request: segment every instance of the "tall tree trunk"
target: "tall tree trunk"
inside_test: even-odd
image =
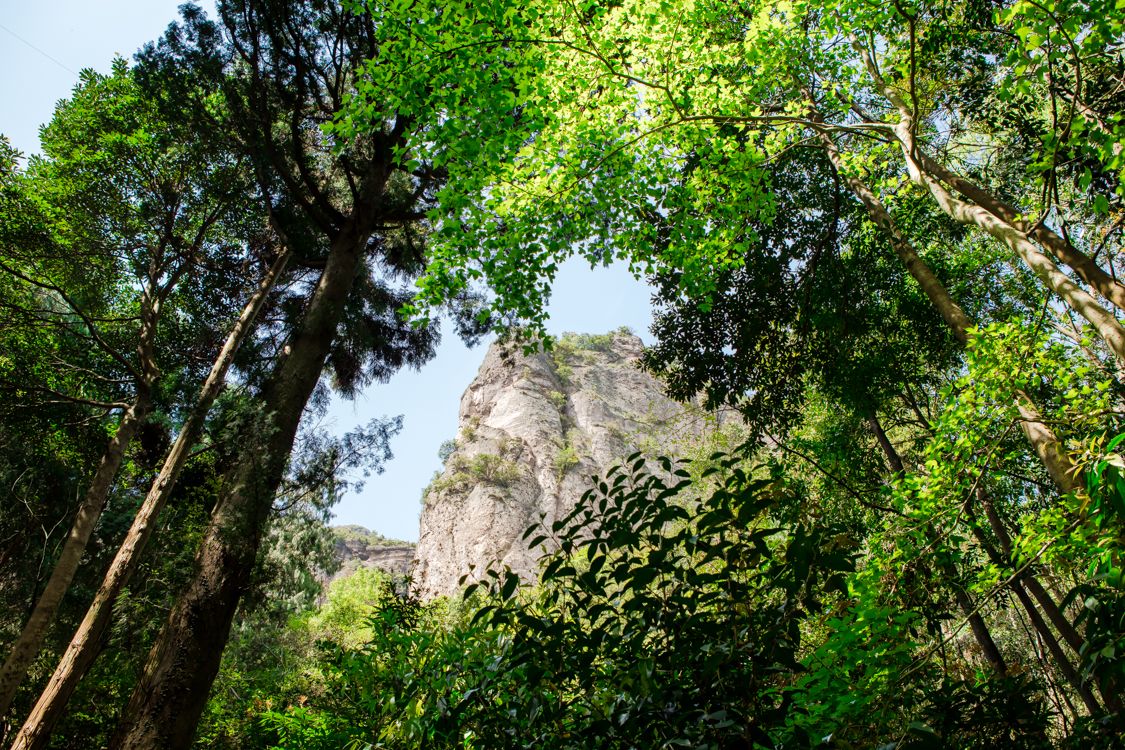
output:
[[[147,388],[141,388],[133,403],[123,413],[113,436],[108,443],[85,495],[78,509],[72,526],[46,585],[4,664],[0,672],[0,719],[6,714],[28,668],[38,653],[49,627],[54,620],[59,606],[75,575],[86,548],[107,501],[108,495],[128,447],[151,407]]]
[[[847,171],[834,141],[826,130],[817,131],[831,163],[841,175],[848,186],[865,207],[871,220],[887,233],[893,250],[911,276],[918,284],[945,321],[954,337],[963,345],[969,343],[967,330],[973,323],[964,311],[951,297],[945,287],[914,249],[912,243],[901,233],[889,212],[881,201],[862,179]],[[1017,408],[1020,414],[1020,427],[1026,438],[1061,492],[1067,495],[1077,487],[1073,466],[1050,427],[1044,423],[1029,395],[1021,389],[1015,393]],[[819,123],[821,119],[812,102],[810,93],[806,92],[810,103],[810,118]]]
[[[1020,582],[1038,603],[1039,607],[1061,637],[1076,655],[1081,655],[1086,641],[1058,605],[1055,600],[1033,573],[1027,570],[1020,578]],[[1004,523],[991,500],[986,493],[978,491],[979,504],[983,507],[990,526],[997,538],[1004,556],[1014,569],[1016,563],[1010,537]],[[1110,711],[1119,712],[1124,708],[1113,680],[1101,675],[1095,675],[1104,704]]]
[[[876,88],[898,111],[900,120],[892,129],[904,155],[908,172],[915,183],[925,187],[943,212],[960,223],[975,226],[1007,246],[1028,266],[1050,291],[1089,322],[1119,361],[1125,363],[1125,327],[1087,292],[1079,287],[1028,239],[1027,234],[1001,217],[1004,212],[1000,206],[994,204],[997,214],[976,203],[962,201],[952,196],[941,182],[922,162],[919,149],[914,137],[914,112],[901,96],[884,80],[866,46],[856,36],[851,37],[852,46],[860,57]]]
[[[1017,210],[970,180],[952,172],[917,148],[914,155],[922,168],[959,192],[966,198],[1044,246],[1062,262],[1072,268],[1079,277],[1104,298],[1119,308],[1125,309],[1125,286],[1099,266],[1094,260],[1077,249],[1064,237],[1040,222],[1034,224],[1022,218]]]
[[[292,336],[262,393],[262,418],[253,435],[247,435],[243,451],[227,476],[196,561],[197,571],[178,600],[151,651],[142,676],[123,715],[112,746],[131,749],[188,748],[219,664],[237,606],[251,579],[264,526],[283,475],[305,405],[321,375],[348,294],[353,285],[370,230],[358,227],[356,218],[333,241],[328,261],[300,324]],[[373,213],[357,208],[355,216]]]
[[[197,402],[182,427],[131,526],[86,614],[72,638],[48,684],[44,689],[13,743],[12,750],[44,747],[75,689],[97,656],[100,644],[112,618],[112,606],[121,590],[127,585],[155,528],[155,521],[173,491],[179,475],[203,429],[207,415],[224,384],[226,375],[238,349],[249,333],[275,282],[289,259],[289,250],[283,250],[241,312],[202,386]]]
[[[1076,653],[1080,653],[1085,641],[1073,625],[1065,616],[1052,597],[1033,574],[1028,570],[1021,579],[1027,589],[1037,601],[1062,638]],[[978,503],[983,508],[990,527],[999,542],[1001,551],[1012,566],[1015,562],[1010,535],[992,501],[984,492],[978,490]]]
[[[1063,273],[1050,258],[1038,250],[1025,234],[975,203],[970,203],[954,198],[935,177],[923,169],[913,155],[914,141],[907,122],[902,121],[895,128],[913,180],[926,188],[942,211],[959,223],[975,226],[1007,246],[1028,266],[1050,291],[1089,322],[1119,361],[1125,362],[1125,329],[1113,315]]]
[[[1008,586],[1027,614],[1032,626],[1047,649],[1059,670],[1082,699],[1091,715],[1100,715],[1103,710],[1101,705],[1061,647],[1058,639],[1027,594],[1026,583],[1034,578],[1030,572],[1025,571],[1009,582]],[[970,504],[966,501],[965,510],[973,533],[979,545],[994,565],[1005,571],[1015,571],[1017,566],[1011,555],[1010,544],[1005,547],[1006,530],[1002,531],[1004,537],[997,536],[1004,553],[999,552],[982,531]],[[991,527],[996,528],[993,517],[999,522],[999,517],[983,492],[977,491],[977,502],[992,510],[988,514]]]

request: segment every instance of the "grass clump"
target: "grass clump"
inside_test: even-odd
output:
[[[484,483],[502,487],[507,487],[521,477],[522,471],[517,463],[498,455],[487,453],[480,453],[470,457],[454,456],[450,461],[448,467],[449,473],[445,476],[437,475],[423,493],[423,500],[432,494],[451,489],[465,489],[473,484]]]

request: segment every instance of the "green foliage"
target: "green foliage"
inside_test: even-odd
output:
[[[515,462],[500,455],[488,453],[479,453],[468,457],[457,454],[447,463],[445,475],[437,475],[423,493],[424,497],[432,493],[439,493],[448,490],[462,490],[473,484],[484,483],[506,488],[523,475],[522,469]]]
[[[406,543],[401,540],[389,538],[377,532],[369,530],[365,527],[353,524],[346,524],[329,527],[334,538],[344,541],[357,541],[367,546],[375,547],[388,546],[398,546]]]
[[[451,439],[442,442],[438,450],[438,456],[444,465],[458,448],[458,444],[456,439]]]
[[[512,461],[497,455],[486,453],[473,455],[464,466],[464,470],[473,478],[484,482],[501,486],[507,486],[519,478],[522,474],[520,467]]]
[[[550,339],[548,352],[552,367],[564,385],[569,384],[573,376],[573,366],[576,362],[580,363],[590,361],[590,353],[611,351],[615,336],[630,332],[623,326],[623,330],[602,334],[583,334],[567,332],[555,339]],[[549,345],[545,339],[544,346]]]
[[[605,352],[610,350],[614,341],[615,333],[611,332],[606,334],[564,334],[561,340],[570,344],[574,350],[585,351]]]
[[[0,138],[0,478],[13,500],[0,509],[0,634],[12,635],[107,437],[122,406],[143,393],[154,401],[138,449],[129,453],[71,598],[83,601],[131,516],[247,281],[283,238],[298,257],[209,426],[210,442],[189,463],[151,551],[118,604],[102,658],[78,691],[60,732],[70,746],[104,746],[175,594],[186,584],[209,515],[241,455],[260,444],[258,396],[281,388],[263,373],[304,316],[317,273],[337,257],[340,237],[361,237],[357,278],[332,326],[325,381],[348,396],[433,353],[436,311],[455,308],[459,332],[471,337],[492,324],[541,338],[551,285],[564,258],[578,254],[594,265],[620,260],[656,285],[655,343],[644,358],[678,399],[735,407],[747,420],[689,447],[687,462],[633,458],[597,482],[569,516],[527,532],[528,545],[550,550],[534,588],[494,567],[463,604],[422,604],[370,570],[334,582],[317,605],[336,539],[389,542],[365,530],[324,528],[329,508],[350,483],[343,470],[379,470],[397,421],[377,421],[341,440],[306,431],[283,483],[256,515],[270,522],[254,570],[228,571],[248,593],[198,740],[201,746],[334,748],[685,747],[1080,748],[1119,745],[1125,665],[1125,479],[1122,366],[1113,353],[1113,308],[1097,299],[1119,291],[1125,163],[1122,2],[734,2],[634,0],[606,3],[351,0],[347,2],[221,3],[222,25],[187,5],[184,24],[105,76],[88,71],[43,132],[44,153],[26,168]],[[447,467],[426,492],[519,481],[516,444],[468,456],[448,440],[438,452]],[[563,336],[543,348],[563,385],[612,347],[621,332]],[[935,315],[936,284],[976,328]],[[560,480],[580,457],[569,436],[552,459]],[[52,638],[65,638],[78,612],[69,600]],[[460,441],[480,438],[479,419],[465,424]],[[52,641],[36,669],[46,669],[62,644]],[[1103,266],[1109,287],[1087,278]],[[547,393],[561,414],[567,395]]]
[[[560,391],[550,390],[547,395],[552,404],[561,412],[564,410],[567,402],[567,398],[566,394]]]
[[[558,479],[561,481],[570,468],[578,464],[580,459],[578,451],[571,441],[571,437],[568,435],[565,441],[558,449],[553,459],[553,463]]]
[[[555,372],[563,384],[567,385],[572,382],[573,374],[573,367],[567,362],[559,360],[555,362],[554,367]]]
[[[345,647],[355,648],[370,641],[373,636],[369,621],[378,603],[384,595],[389,582],[387,575],[377,569],[362,567],[350,575],[332,582],[325,592],[325,603],[304,619],[301,626],[308,630],[314,642],[326,639]]]
[[[323,593],[323,601],[315,607],[311,601],[280,622],[256,612],[243,619],[238,625],[226,652],[214,692],[205,712],[195,746],[233,748],[264,747],[266,741],[257,717],[275,706],[292,705],[296,711],[311,696],[321,696],[326,686],[323,664],[324,656],[341,645],[358,649],[376,635],[369,625],[370,616],[380,605],[390,584],[387,575],[371,568],[360,568],[350,575],[332,581]],[[307,731],[315,732],[311,724]]]
[[[280,742],[308,742],[308,748],[367,742],[388,747],[594,747],[726,744],[762,742],[787,716],[786,684],[800,671],[801,621],[822,610],[824,598],[839,595],[851,557],[827,536],[806,527],[781,529],[769,522],[768,508],[779,500],[771,480],[751,480],[732,457],[717,459],[717,492],[700,502],[680,502],[689,484],[680,468],[661,458],[658,473],[648,473],[644,460],[634,455],[629,466],[614,468],[567,517],[547,528],[531,527],[525,537],[533,547],[549,535],[560,541],[559,551],[545,560],[538,588],[524,590],[510,571],[489,570],[482,599],[467,592],[470,617],[443,622],[412,600],[387,596],[371,621],[375,640],[362,647],[329,653],[326,690],[314,701],[263,715],[263,726]]]
[[[564,386],[570,384],[573,377],[573,368],[571,363],[578,351],[572,339],[563,336],[553,342],[548,354],[552,368]]]
[[[1076,624],[1085,628],[1085,642],[1081,656],[1081,665],[1085,675],[1112,681],[1113,685],[1125,684],[1125,464],[1117,450],[1125,440],[1125,435],[1118,435],[1108,442],[1086,472],[1086,497],[1079,507],[1072,509],[1084,522],[1067,541],[1079,547],[1085,554],[1080,558],[1087,562],[1089,579],[1070,591],[1068,598],[1078,606]]]
[[[461,429],[460,438],[467,442],[471,442],[476,438],[477,432],[480,426],[480,418],[475,416],[469,419]]]

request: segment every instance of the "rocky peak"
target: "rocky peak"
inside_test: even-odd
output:
[[[543,517],[548,525],[569,512],[588,487],[590,475],[604,471],[634,451],[675,453],[677,442],[710,427],[714,421],[698,411],[665,398],[660,383],[637,366],[644,347],[640,339],[625,329],[604,335],[568,334],[560,338],[553,351],[524,355],[521,351],[495,344],[488,350],[477,376],[461,398],[457,439],[445,446],[445,467],[425,491],[413,574],[416,590],[424,597],[456,594],[460,578],[474,569],[478,575],[493,561],[501,561],[525,577],[535,570],[539,552],[529,551],[521,539],[525,529]]]

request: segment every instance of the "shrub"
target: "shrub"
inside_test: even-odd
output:
[[[456,439],[450,439],[442,442],[438,450],[438,456],[444,465],[449,458],[458,448],[458,443]]]
[[[768,516],[780,489],[769,480],[753,480],[726,462],[718,490],[702,501],[682,503],[689,484],[668,460],[653,474],[636,455],[629,467],[613,469],[570,514],[549,528],[533,525],[524,536],[533,549],[550,536],[560,543],[559,551],[545,559],[538,588],[522,589],[511,570],[493,569],[465,592],[473,617],[437,628],[413,602],[385,599],[375,614],[374,641],[358,649],[336,651],[324,666],[329,687],[305,705],[265,714],[263,722],[283,746],[318,748],[339,746],[436,749],[546,747],[557,749],[767,746],[795,706],[785,691],[802,669],[798,662],[803,622],[818,611],[817,600],[842,586],[840,575],[852,566],[833,541],[834,529],[777,528]]]
[[[485,453],[481,453],[472,457],[467,466],[467,470],[470,475],[482,481],[501,486],[507,486],[520,477],[521,473],[520,467],[514,462],[497,455]]]
[[[614,333],[608,333],[604,334],[565,334],[564,338],[569,337],[574,346],[577,350],[605,352],[611,350],[615,337]]]
[[[578,464],[579,460],[578,452],[568,439],[559,449],[555,456],[553,464],[557,474],[558,479],[561,481],[569,469]]]
[[[553,390],[548,393],[548,397],[558,410],[563,410],[567,401],[567,396],[562,392]]]
[[[522,472],[518,464],[501,456],[488,453],[481,453],[470,457],[454,456],[447,466],[447,475],[437,474],[423,493],[423,500],[432,493],[440,492],[450,489],[464,489],[468,486],[480,482],[506,487],[519,478]]]

